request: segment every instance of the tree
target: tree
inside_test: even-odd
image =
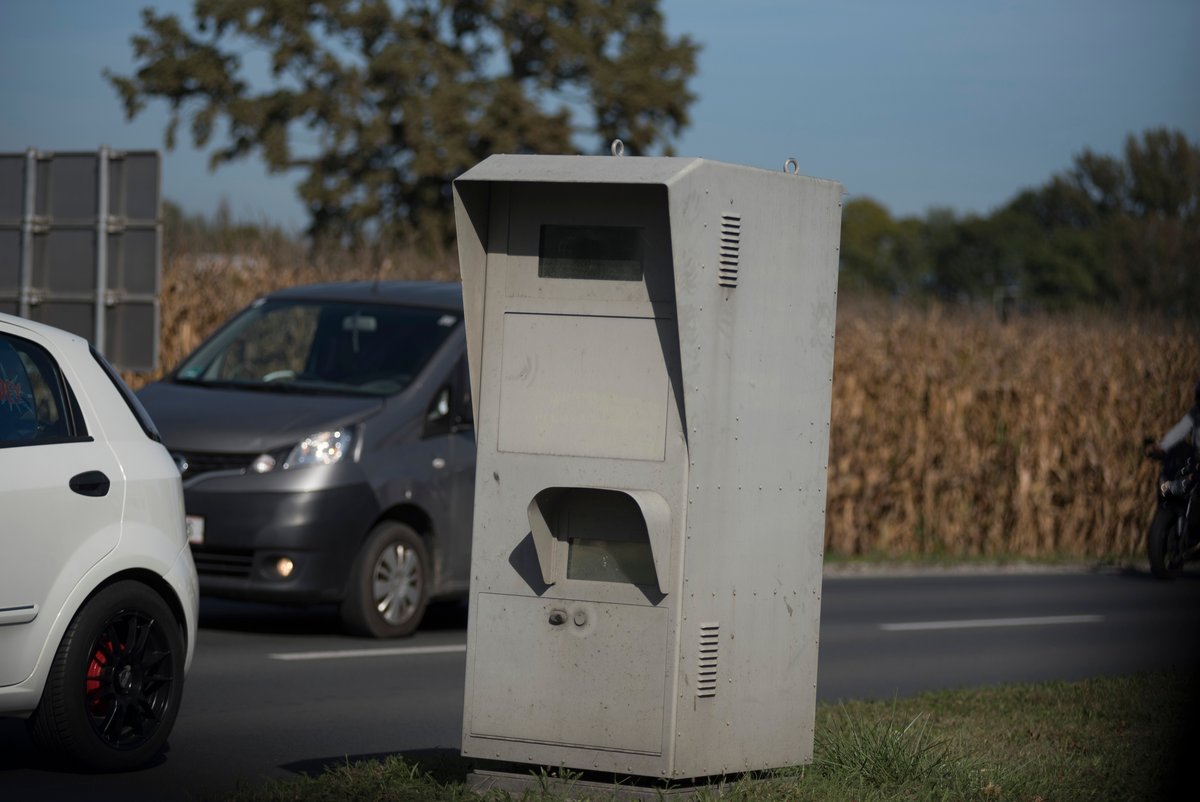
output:
[[[1189,221],[1195,224],[1200,213],[1200,150],[1190,144],[1181,132],[1156,129],[1144,133],[1141,142],[1131,136],[1126,140],[1125,155],[1129,177],[1128,202],[1130,211],[1140,217],[1154,217]]]
[[[1125,158],[1129,180],[1126,213],[1121,221],[1120,250],[1114,249],[1113,256],[1131,278],[1130,286],[1142,302],[1155,308],[1195,317],[1200,309],[1200,147],[1188,141],[1182,132],[1157,129],[1144,132],[1140,140],[1132,136],[1126,139]]]
[[[400,4],[372,0],[195,0],[191,30],[174,15],[143,11],[143,30],[132,38],[137,70],[131,77],[106,73],[132,119],[152,100],[165,100],[171,110],[165,145],[173,147],[180,122],[186,122],[197,148],[213,144],[210,167],[258,154],[272,172],[305,171],[298,190],[310,213],[310,235],[353,243],[402,240],[441,246],[453,238],[451,180],[491,153],[559,153],[605,149],[613,138],[623,138],[628,153],[671,153],[670,141],[687,125],[697,46],[687,37],[667,36],[656,0],[413,0]],[[245,53],[265,52],[269,61],[269,87],[255,88],[244,67]]]
[[[1181,314],[1193,314],[1200,305],[1200,149],[1189,143],[1183,133],[1157,129],[1126,138],[1123,160],[1085,150],[1075,158],[1073,167],[1037,189],[1025,190],[1003,212],[1024,220],[1038,234],[1037,239],[1027,238],[1023,247],[1024,281],[1028,295],[1058,306],[1082,303],[1151,308]]]
[[[860,290],[881,290],[891,293],[898,292],[901,283],[897,274],[894,253],[898,227],[886,208],[871,198],[864,197],[850,200],[843,206],[840,257],[840,281],[844,286]]]

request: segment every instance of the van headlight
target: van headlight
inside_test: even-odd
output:
[[[338,463],[349,456],[354,434],[350,428],[320,432],[309,435],[293,448],[284,461],[283,468],[287,469],[310,465],[330,465]]]

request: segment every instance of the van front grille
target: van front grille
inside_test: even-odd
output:
[[[248,550],[216,550],[203,547],[192,547],[193,559],[198,575],[243,578],[249,578],[252,572],[253,560],[253,552]]]
[[[177,465],[181,467],[181,477],[185,479],[201,474],[217,471],[245,471],[257,455],[252,455],[233,453],[171,452]]]

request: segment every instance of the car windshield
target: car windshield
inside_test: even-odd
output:
[[[369,303],[283,299],[266,299],[255,302],[182,363],[173,378],[178,382],[276,392],[357,394],[385,396],[400,392],[411,382],[458,323],[460,315],[442,310]]]

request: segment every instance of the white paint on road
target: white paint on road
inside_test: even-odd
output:
[[[417,647],[401,647],[298,652],[273,653],[268,656],[272,659],[286,661],[303,661],[337,659],[352,659],[357,658],[462,653],[466,651],[465,644],[456,645]]]
[[[896,632],[986,628],[1081,624],[1103,622],[1103,617],[1099,615],[1070,615],[1064,616],[1022,617],[1010,618],[915,622],[885,623],[879,625],[882,630]]]

